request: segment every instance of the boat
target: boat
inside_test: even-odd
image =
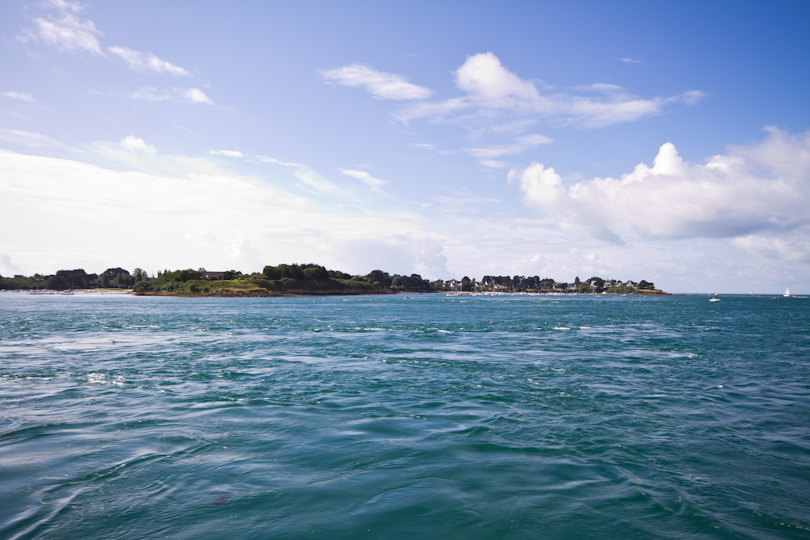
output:
[[[709,302],[716,302],[722,300],[719,298],[713,297],[715,298],[710,298]]]
[[[783,296],[785,297],[789,297],[791,296],[789,290],[789,288],[786,288],[786,290]]]

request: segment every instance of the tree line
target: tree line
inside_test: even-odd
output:
[[[320,265],[310,264],[283,264],[265,266],[261,273],[256,272],[247,274],[234,270],[218,273],[221,281],[237,285],[249,281],[269,289],[278,290],[298,285],[314,290],[312,284],[318,284],[321,289],[328,288],[329,284],[342,287],[363,284],[367,288],[389,292],[436,292],[454,289],[469,292],[474,290],[508,292],[608,292],[655,291],[654,283],[643,280],[638,282],[604,279],[596,275],[582,282],[577,276],[573,283],[559,282],[551,278],[541,278],[537,276],[499,276],[487,275],[480,281],[465,276],[460,280],[437,280],[432,282],[422,278],[419,274],[403,275],[393,274],[377,269],[365,275],[352,275],[339,270],[330,270]],[[11,277],[0,276],[0,289],[10,290],[21,289],[48,289],[55,290],[105,288],[133,289],[137,292],[186,290],[194,292],[195,288],[187,283],[212,281],[203,279],[203,269],[164,270],[151,277],[142,268],[136,268],[130,273],[126,268],[109,268],[100,274],[88,273],[84,269],[60,270],[52,275],[35,274],[29,277],[18,275]],[[204,290],[212,289],[209,284]]]
[[[60,270],[54,274],[46,275],[36,273],[32,276],[15,275],[11,277],[0,276],[0,290],[39,289],[59,290],[105,288],[130,289],[138,282],[148,279],[148,273],[140,268],[135,268],[132,273],[125,269],[118,267],[110,268],[99,274],[87,273],[84,269]]]

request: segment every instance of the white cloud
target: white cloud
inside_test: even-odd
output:
[[[404,76],[396,74],[377,71],[363,65],[353,64],[339,68],[320,72],[329,82],[351,87],[360,87],[365,89],[377,99],[400,100],[419,100],[428,98],[432,93],[431,89],[408,83]]]
[[[161,92],[156,88],[151,86],[144,86],[130,95],[131,98],[152,101],[165,101],[175,99],[175,96],[170,92],[165,91]]]
[[[521,101],[536,101],[541,97],[532,83],[521,79],[502,65],[499,60],[492,52],[469,56],[465,62],[456,72],[456,86],[470,95],[492,107],[511,107]]]
[[[102,51],[97,36],[103,35],[91,20],[82,20],[77,15],[82,9],[81,4],[60,0],[52,0],[47,4],[56,10],[57,15],[49,15],[45,18],[36,18],[34,22],[37,28],[25,30],[24,35],[19,37],[22,41],[39,40],[47,44],[68,52],[86,51],[99,56],[105,56]]]
[[[32,104],[35,100],[30,93],[23,93],[15,91],[9,91],[5,92],[0,92],[0,96],[21,100]]]
[[[292,162],[287,162],[278,160],[274,158],[263,156],[258,157],[259,162],[274,164],[283,166],[288,167],[302,168],[306,168],[308,166],[303,164]]]
[[[190,76],[191,74],[186,69],[159,58],[151,53],[146,54],[123,47],[115,46],[106,48],[108,51],[123,59],[132,70],[138,72],[168,73],[177,76]]]
[[[163,101],[176,100],[213,105],[216,104],[199,89],[193,88],[186,89],[182,88],[174,88],[170,90],[160,90],[151,86],[144,86],[130,95],[130,98],[151,101]]]
[[[308,199],[288,193],[264,181],[228,173],[203,160],[195,173],[186,161],[185,174],[176,176],[147,172],[113,170],[70,160],[26,155],[0,150],[0,231],[15,231],[1,236],[4,252],[24,267],[37,271],[53,271],[59,268],[80,268],[96,271],[114,265],[132,269],[136,265],[151,271],[167,268],[237,268],[244,271],[260,270],[262,265],[312,261],[345,271],[366,273],[376,267],[399,273],[421,272],[427,277],[438,277],[427,272],[443,270],[442,243],[426,226],[412,219],[371,213],[356,215],[313,209]],[[360,251],[364,242],[380,250],[355,259],[347,254]],[[139,231],[121,243],[122,227]],[[57,223],[61,234],[51,235]]]
[[[15,275],[22,275],[22,267],[19,265],[13,263],[11,257],[6,254],[0,254],[0,275],[7,277],[12,277]]]
[[[126,150],[133,152],[141,152],[152,153],[156,152],[155,146],[147,145],[143,139],[137,138],[133,136],[127,136],[121,141],[120,146]]]
[[[191,88],[186,90],[174,89],[177,91],[181,91],[183,96],[189,101],[193,103],[201,103],[205,104],[214,105],[214,102],[200,90],[195,88]]]
[[[548,118],[559,124],[593,128],[619,123],[629,122],[660,113],[666,104],[677,102],[694,103],[706,95],[696,89],[677,96],[666,97],[640,98],[627,93],[619,86],[601,83],[575,87],[582,93],[539,91],[532,82],[521,78],[504,66],[492,52],[469,56],[456,72],[456,86],[466,94],[462,96],[436,102],[425,102],[406,106],[393,115],[398,119],[405,122],[420,118],[441,119],[468,122],[478,119],[489,122],[495,117],[511,115]]]
[[[477,158],[486,159],[498,158],[507,155],[512,155],[519,154],[531,148],[541,145],[550,144],[553,140],[543,135],[535,134],[518,137],[511,144],[505,145],[501,145],[484,148],[474,148],[466,149],[467,152]]]
[[[259,162],[273,164],[282,166],[292,168],[294,176],[306,185],[314,189],[319,193],[330,192],[334,192],[335,188],[330,182],[314,171],[308,165],[292,162],[287,162],[264,156],[257,157]]]
[[[662,145],[652,167],[642,164],[620,178],[596,178],[567,187],[554,169],[535,162],[524,170],[510,170],[510,179],[517,179],[526,204],[539,208],[566,229],[580,232],[605,241],[620,242],[632,234],[648,239],[715,238],[743,237],[762,233],[777,234],[810,225],[810,132],[793,136],[769,127],[770,134],[762,144],[744,147],[732,147],[727,155],[715,155],[703,165],[691,165],[684,162],[671,142]]]
[[[373,177],[368,173],[364,171],[352,170],[343,169],[341,173],[359,180],[365,184],[373,191],[380,191],[380,187],[388,183],[386,181]]]
[[[10,143],[30,147],[40,147],[65,148],[66,144],[41,134],[25,131],[4,129],[0,128],[0,139]]]
[[[618,60],[624,63],[642,63],[642,61],[627,57],[625,57]]]
[[[427,150],[431,150],[435,149],[435,146],[431,144],[425,143],[411,143],[410,146],[414,148],[424,149]]]
[[[243,154],[238,151],[224,150],[211,150],[209,153],[212,155],[221,155],[229,157],[233,157],[242,158]]]

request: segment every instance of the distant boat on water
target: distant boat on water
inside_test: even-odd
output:
[[[791,296],[789,290],[789,288],[786,288],[786,291],[783,296],[785,297],[789,297]]]

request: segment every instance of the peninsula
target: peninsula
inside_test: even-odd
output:
[[[612,294],[657,295],[669,294],[655,288],[653,282],[594,278],[582,281],[578,277],[570,283],[534,276],[485,276],[479,281],[473,278],[427,281],[417,274],[405,276],[375,270],[366,275],[353,275],[337,270],[329,270],[318,264],[282,264],[275,266],[265,266],[261,273],[244,274],[239,271],[208,271],[204,268],[157,272],[152,275],[137,267],[132,273],[120,267],[110,268],[99,274],[89,274],[82,269],[60,271],[51,275],[0,277],[0,290],[60,290],[119,289],[128,290],[137,295],[172,296],[254,297],[333,295],[349,295],[446,292],[455,293]]]

